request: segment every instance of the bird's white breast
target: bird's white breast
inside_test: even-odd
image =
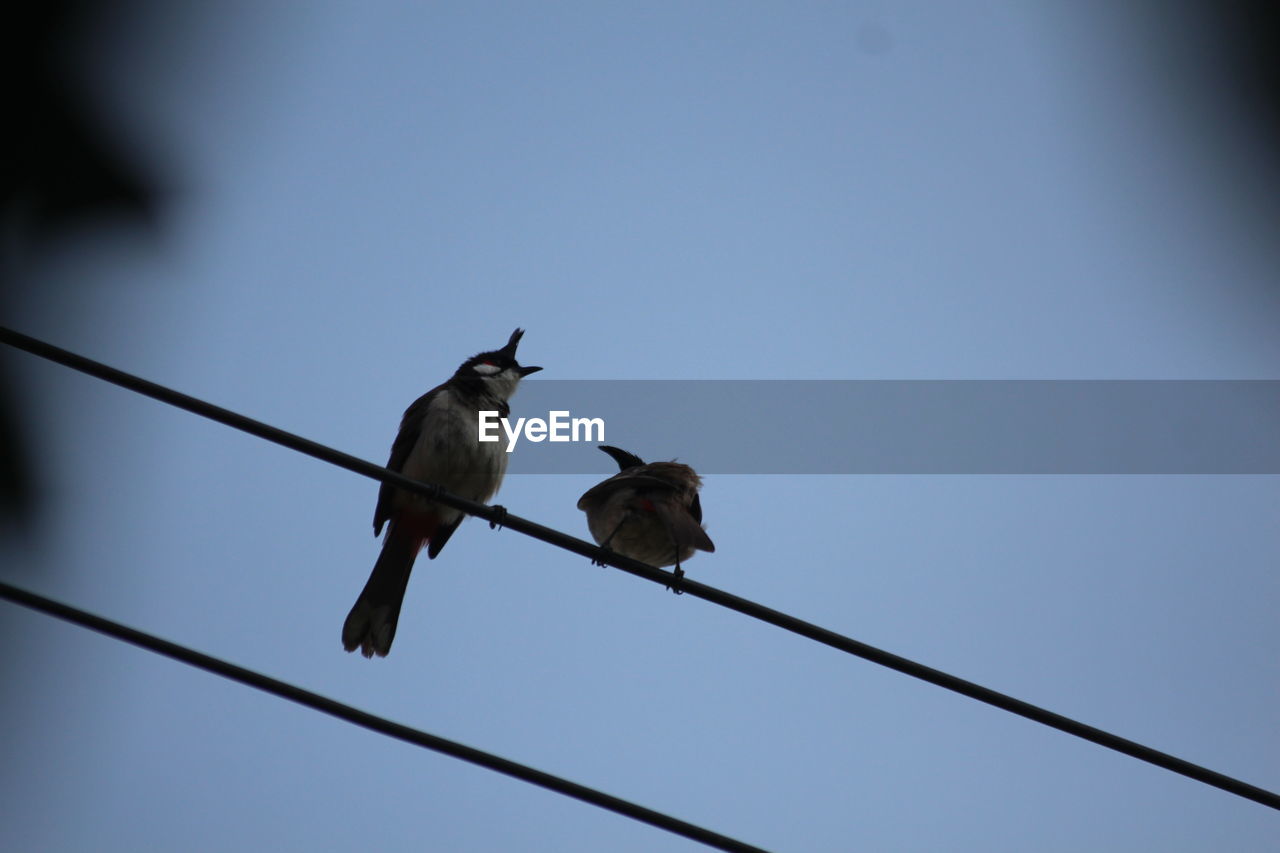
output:
[[[504,476],[508,460],[506,435],[499,431],[498,442],[480,442],[478,436],[478,407],[469,401],[460,403],[448,389],[441,389],[429,404],[417,442],[410,454],[404,469],[407,476],[438,484],[447,490],[472,500],[487,501],[498,489]]]

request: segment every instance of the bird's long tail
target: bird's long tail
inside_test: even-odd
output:
[[[395,635],[399,614],[413,565],[417,555],[427,538],[417,530],[410,532],[393,520],[384,542],[382,550],[360,595],[345,621],[342,632],[343,647],[349,652],[359,648],[365,657],[387,656]]]

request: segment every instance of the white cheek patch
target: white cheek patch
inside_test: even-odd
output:
[[[503,369],[495,365],[486,363],[481,363],[474,366],[474,371],[479,374],[485,376],[490,376],[498,373]]]

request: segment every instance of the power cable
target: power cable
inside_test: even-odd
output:
[[[366,476],[418,494],[489,521],[492,527],[505,527],[661,585],[675,589],[914,677],[1280,811],[1280,795],[1155,749],[875,647],[722,590],[662,570],[508,512],[505,508],[477,503],[304,438],[0,326],[0,340],[22,350]]]
[[[765,853],[762,849],[662,813],[487,752],[392,721],[299,687],[13,586],[0,581],[0,597],[37,611],[81,626],[379,733],[478,765],[608,810],[721,850],[739,853]]]

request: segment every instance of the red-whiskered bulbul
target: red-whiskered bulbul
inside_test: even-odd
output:
[[[698,492],[702,480],[690,466],[672,461],[647,463],[633,454],[612,446],[599,446],[619,464],[620,472],[583,493],[576,506],[586,513],[589,530],[597,544],[637,560],[659,567],[674,565],[677,577],[684,575],[680,565],[698,550],[714,553],[715,547],[702,526],[702,510]]]
[[[405,412],[386,467],[413,479],[437,485],[454,494],[478,502],[487,502],[498,490],[507,468],[507,438],[500,429],[497,441],[479,442],[479,411],[497,411],[504,419],[509,413],[508,401],[522,378],[543,368],[517,364],[515,351],[524,331],[517,328],[502,349],[478,354],[463,362],[450,379],[420,397]],[[428,557],[434,560],[465,516],[461,511],[384,484],[379,491],[373,523],[376,536],[389,521],[382,549],[364,588],[343,625],[342,642],[348,652],[359,648],[365,657],[385,656],[391,647],[407,583],[418,552],[425,546]]]

